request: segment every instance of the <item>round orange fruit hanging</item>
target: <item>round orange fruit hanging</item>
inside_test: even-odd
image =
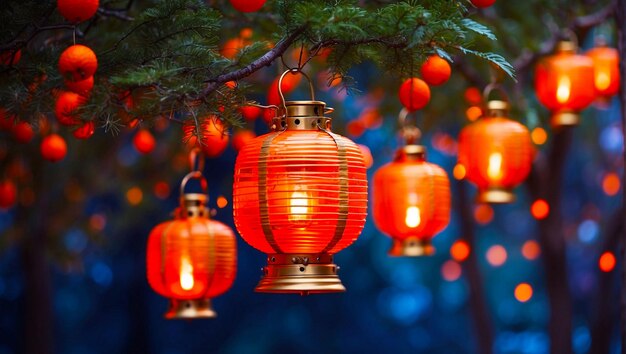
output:
[[[602,41],[600,45],[588,51],[585,55],[591,58],[593,62],[594,72],[594,82],[597,94],[604,100],[608,100],[619,91],[620,83],[619,60],[619,52],[614,48],[607,47]]]
[[[417,256],[430,255],[434,253],[434,249],[431,243],[432,238],[449,224],[450,216],[450,206],[451,202],[449,178],[444,170],[440,166],[426,162],[426,147],[416,144],[420,134],[417,127],[406,125],[407,110],[403,110],[400,115],[406,145],[398,150],[393,161],[383,166],[374,174],[372,200],[373,219],[378,229],[393,238],[393,245],[388,254],[394,256]]]
[[[412,112],[420,109],[424,107],[428,104],[431,95],[429,86],[422,80],[414,77],[415,78],[410,78],[404,81],[399,90],[399,98],[403,106],[408,110]]]
[[[209,116],[200,120],[200,129],[198,132],[194,120],[187,120],[183,125],[183,133],[184,139],[190,147],[200,147],[204,154],[208,157],[212,158],[220,156],[228,146],[229,137],[221,120],[215,116]]]
[[[70,22],[75,23],[79,23],[84,21],[94,16],[98,9],[99,5],[99,0],[57,0],[57,8],[59,12],[64,18]]]
[[[89,47],[82,45],[72,45],[65,50],[61,55],[59,59],[59,70],[66,81],[71,81],[73,82],[85,80],[94,75],[97,69],[98,64],[96,55]]]
[[[27,143],[31,141],[35,134],[31,124],[27,122],[20,122],[12,127],[12,132],[15,140],[21,143]]]
[[[62,92],[57,99],[55,107],[55,114],[57,119],[60,124],[68,126],[76,125],[80,123],[80,121],[75,112],[79,107],[85,103],[86,99],[82,96],[76,93],[72,92]]]
[[[541,60],[535,70],[535,91],[540,102],[546,107],[552,111],[551,123],[553,127],[578,125],[580,119],[579,112],[591,104],[596,97],[594,82],[594,68],[592,59],[586,56],[577,54],[577,44],[573,41],[563,41],[558,44],[556,53]]]
[[[94,133],[95,129],[95,126],[93,121],[87,121],[73,132],[74,137],[78,139],[87,139],[91,137]]]
[[[496,0],[470,0],[472,4],[478,8],[484,8],[492,6],[494,4]]]
[[[133,139],[133,144],[137,151],[143,154],[147,154],[151,152],[154,148],[156,144],[155,138],[150,132],[149,130],[143,129],[138,130]]]
[[[236,161],[233,191],[233,206],[235,223],[244,240],[255,248],[267,254],[268,265],[264,269],[264,276],[256,288],[257,292],[292,293],[308,294],[346,291],[337,275],[338,268],[333,262],[333,255],[353,243],[359,235],[364,225],[367,212],[367,178],[362,154],[359,148],[349,139],[331,132],[331,119],[323,115],[333,111],[324,102],[314,100],[313,87],[309,80],[312,100],[285,101],[280,90],[281,102],[272,125],[272,132],[255,138],[241,149]]]
[[[242,12],[246,13],[251,12],[255,12],[261,9],[265,3],[267,1],[265,0],[230,0],[231,3],[234,8],[239,11]]]
[[[448,81],[450,77],[451,73],[451,69],[450,65],[447,60],[444,59],[437,55],[431,55],[424,63],[421,68],[421,73],[424,80],[427,83],[434,86],[441,85]]]
[[[509,203],[515,200],[512,189],[525,180],[531,169],[533,149],[528,129],[523,125],[508,118],[509,103],[504,100],[488,100],[484,111],[486,115],[467,126],[460,132],[458,151],[458,163],[466,169],[466,178],[478,187],[477,203]],[[490,88],[486,89],[487,98]]]
[[[75,93],[79,94],[83,96],[87,96],[92,91],[94,84],[94,77],[90,75],[87,79],[79,81],[65,81],[65,85],[67,89]]]
[[[56,162],[62,160],[65,156],[67,152],[67,145],[65,141],[62,137],[57,134],[51,134],[44,138],[41,143],[40,148],[41,153],[44,159],[48,160],[52,162]]]
[[[170,300],[170,307],[164,316],[168,319],[180,319],[211,318],[217,316],[211,305],[211,299],[224,293],[232,286],[236,273],[236,240],[232,229],[224,224],[209,218],[208,198],[206,192],[206,181],[199,170],[186,175],[181,184],[180,206],[174,212],[174,219],[157,225],[151,232],[147,244],[147,280],[154,291]],[[190,179],[200,179],[203,193],[185,193],[185,186]]]

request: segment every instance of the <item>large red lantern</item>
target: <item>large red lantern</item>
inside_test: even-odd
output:
[[[346,291],[337,275],[338,268],[333,262],[333,255],[356,241],[364,225],[367,212],[367,185],[366,170],[360,149],[349,139],[331,132],[331,119],[323,115],[333,111],[326,107],[324,102],[314,100],[313,88],[310,84],[312,100],[285,102],[281,91],[282,107],[276,107],[278,112],[273,121],[273,131],[252,140],[240,150],[236,161],[233,192],[234,219],[238,230],[247,243],[268,255],[268,264],[264,269],[264,276],[256,288],[257,292],[294,293],[307,294]]]
[[[512,189],[525,180],[530,171],[533,157],[533,149],[528,129],[523,125],[508,118],[509,102],[501,100],[489,100],[486,105],[485,116],[466,127],[460,133],[458,149],[458,162],[466,169],[466,177],[478,187],[477,201],[485,203],[510,203],[516,199]]]
[[[619,60],[619,53],[615,48],[611,48],[604,45],[601,45],[586,52],[586,56],[592,59],[594,70],[594,82],[597,94],[604,100],[608,100],[619,91],[620,83]]]
[[[410,129],[418,134],[411,134],[406,126],[403,130],[407,145],[397,150],[394,161],[383,166],[374,174],[372,200],[373,218],[376,225],[381,231],[393,238],[393,245],[388,254],[395,256],[415,256],[430,255],[435,251],[430,240],[448,225],[450,218],[450,205],[451,201],[449,180],[445,171],[437,165],[426,161],[426,147],[414,143],[420,132],[415,126]],[[405,121],[406,111],[402,110],[401,121]]]
[[[556,53],[541,60],[536,68],[535,79],[535,88],[538,99],[545,106],[552,111],[551,123],[554,127],[577,125],[579,121],[579,112],[588,106],[594,101],[596,94],[594,84],[594,68],[592,59],[586,56],[577,54],[577,44],[572,41],[561,41],[557,47]]]
[[[222,223],[209,219],[209,210],[207,206],[206,181],[198,170],[186,175],[181,184],[180,206],[174,211],[175,219],[157,225],[150,233],[147,246],[147,278],[154,291],[170,300],[170,308],[164,317],[171,319],[211,318],[217,316],[212,308],[210,299],[220,295],[227,291],[233,283],[236,272],[236,241],[232,229]],[[185,184],[191,179],[200,179],[205,193],[184,193]]]

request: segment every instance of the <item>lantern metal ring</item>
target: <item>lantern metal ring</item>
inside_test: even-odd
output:
[[[204,156],[200,148],[199,147],[195,147],[190,151],[189,155],[190,169],[193,171],[202,171],[204,170],[205,162]]]
[[[405,107],[399,112],[398,120],[401,131],[402,136],[404,140],[407,145],[414,145],[420,140],[422,135],[421,130],[417,126],[417,111],[410,112]],[[408,120],[410,114],[415,118],[415,124],[410,124]]]
[[[201,184],[202,191],[204,194],[208,194],[208,189],[206,180],[201,172],[196,170],[189,173],[184,177],[181,183],[180,188],[180,195],[182,196],[185,194],[184,191],[187,184],[191,179],[197,179],[201,181],[200,186]]]

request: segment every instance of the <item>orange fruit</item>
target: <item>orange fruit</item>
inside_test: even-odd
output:
[[[0,181],[0,209],[7,209],[11,207],[15,204],[17,197],[17,190],[15,184],[10,180]]]
[[[421,73],[424,80],[427,83],[431,85],[440,85],[448,81],[450,77],[451,73],[451,68],[449,64],[446,60],[442,58],[437,55],[431,55],[424,63],[421,68]]]
[[[99,5],[99,0],[57,0],[57,9],[64,18],[70,22],[75,23],[79,23],[84,21],[94,16],[98,9]]]
[[[93,121],[87,121],[73,132],[74,137],[78,139],[87,139],[91,137],[94,133],[95,129],[95,126]]]
[[[237,10],[241,12],[254,12],[260,10],[264,4],[265,4],[266,0],[230,0],[231,3],[233,7]]]
[[[426,106],[430,99],[430,88],[425,82],[418,78],[413,77],[406,80],[404,82],[400,87],[399,92],[399,98],[404,107],[410,111],[416,111]]]
[[[483,8],[491,6],[495,3],[496,0],[470,0],[472,4],[478,8]]]
[[[1,53],[0,54],[0,64],[8,66],[17,64],[19,61],[21,57],[21,48],[16,51],[12,50],[8,50]]]
[[[207,157],[216,157],[222,154],[227,147],[228,146],[229,138],[221,121],[215,116],[209,116],[202,119],[200,125],[200,141],[198,141],[195,122],[192,120],[187,120],[183,125],[183,136],[188,145],[192,147],[195,146],[199,146]]]
[[[240,107],[240,111],[245,120],[249,121],[253,121],[257,119],[262,112],[262,108],[254,106],[249,105],[245,105]]]
[[[154,148],[156,143],[153,136],[148,130],[144,129],[140,129],[134,136],[133,141],[134,146],[139,152],[143,154],[147,154],[151,152]]]
[[[232,144],[234,148],[236,151],[240,151],[244,146],[256,137],[256,135],[253,131],[247,130],[239,130],[233,135]]]
[[[94,84],[94,78],[95,77],[91,76],[84,80],[74,82],[70,81],[65,81],[65,85],[67,89],[73,92],[81,95],[86,96],[90,93],[93,88]]]
[[[31,141],[35,134],[31,125],[27,122],[20,122],[14,125],[12,129],[12,133],[16,141],[23,143],[27,143]]]
[[[67,145],[64,139],[60,136],[56,134],[51,134],[43,139],[40,146],[40,151],[44,159],[54,162],[61,160],[64,158],[67,152]]]
[[[98,65],[96,54],[88,47],[83,45],[73,45],[64,50],[59,59],[59,70],[66,81],[70,81],[75,82],[84,80],[94,75]]]
[[[66,91],[61,93],[57,99],[55,107],[55,114],[60,124],[68,126],[76,125],[80,123],[79,119],[76,116],[75,112],[81,105],[85,103],[85,98],[77,93],[71,92]]]

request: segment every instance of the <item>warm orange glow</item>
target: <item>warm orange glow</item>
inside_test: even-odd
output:
[[[541,127],[537,127],[532,130],[531,134],[531,138],[534,144],[539,145],[543,145],[547,140],[547,134],[546,130]]]
[[[605,90],[609,87],[610,83],[611,83],[609,74],[608,69],[607,67],[600,67],[596,66],[595,83],[597,89],[601,90]]]
[[[165,199],[169,196],[170,192],[170,188],[168,184],[167,183],[163,181],[158,181],[154,186],[154,193],[157,198],[161,199]]]
[[[189,257],[181,257],[180,274],[180,285],[183,290],[190,290],[194,287],[193,267],[190,262]]]
[[[143,197],[143,193],[139,187],[132,187],[127,191],[126,196],[128,202],[132,205],[137,205],[142,202]]]
[[[533,260],[537,259],[540,255],[541,254],[541,250],[540,246],[537,242],[533,240],[529,240],[524,243],[521,250],[523,257],[529,260]]]
[[[482,115],[482,109],[478,106],[470,106],[466,111],[466,117],[467,117],[469,121],[474,121],[481,117]]]
[[[485,225],[491,222],[494,216],[494,212],[492,207],[490,205],[486,204],[480,204],[475,206],[474,211],[474,217],[477,223],[482,224],[480,225]]]
[[[419,208],[415,206],[409,206],[406,210],[405,224],[410,228],[414,228],[418,227],[421,221],[420,212]]]
[[[452,258],[457,262],[461,262],[465,261],[468,257],[470,253],[470,247],[468,243],[466,241],[462,240],[457,240],[459,241],[454,242],[450,249],[450,253]]]
[[[569,100],[571,91],[571,81],[569,77],[567,76],[561,76],[558,80],[557,86],[556,97],[558,102],[561,103],[565,103]]]
[[[489,157],[489,161],[487,170],[487,174],[490,179],[495,182],[499,181],[502,177],[502,154],[499,152],[493,152]]]
[[[618,175],[615,173],[607,173],[604,177],[602,181],[602,187],[605,194],[609,196],[613,196],[617,195],[620,189],[621,185],[620,179]]]
[[[499,245],[494,245],[488,249],[486,254],[486,258],[489,264],[495,267],[502,266],[506,261],[508,257],[507,251],[503,246]]]
[[[290,221],[299,221],[308,219],[309,205],[309,197],[307,192],[296,191],[291,194],[290,205],[290,213],[289,217]]]
[[[225,208],[228,204],[228,200],[223,196],[219,196],[216,201],[218,208]]]
[[[453,171],[453,175],[455,179],[460,180],[464,179],[466,175],[466,169],[464,165],[457,163],[454,168]]]
[[[612,271],[615,267],[616,263],[616,259],[613,253],[609,251],[607,251],[602,254],[599,260],[599,266],[600,270],[604,272],[608,272]]]
[[[619,54],[617,50],[618,49],[602,46],[591,49],[585,55],[592,59],[594,68],[594,82],[597,93],[604,98],[608,98],[614,95],[618,92],[620,83],[619,60]]]
[[[536,199],[531,206],[531,213],[533,217],[539,220],[546,218],[548,215],[550,210],[549,205],[545,200],[541,199]]]
[[[452,260],[448,260],[442,265],[441,270],[442,277],[447,281],[451,281],[449,282],[455,281],[460,278],[462,274],[462,270],[460,264]]]
[[[516,287],[514,291],[514,295],[515,297],[518,301],[523,303],[528,301],[532,298],[533,294],[533,289],[531,285],[527,283],[521,283],[516,286]]]
[[[370,149],[366,145],[358,144],[357,145],[362,153],[366,169],[369,169],[373,164],[373,157]]]

